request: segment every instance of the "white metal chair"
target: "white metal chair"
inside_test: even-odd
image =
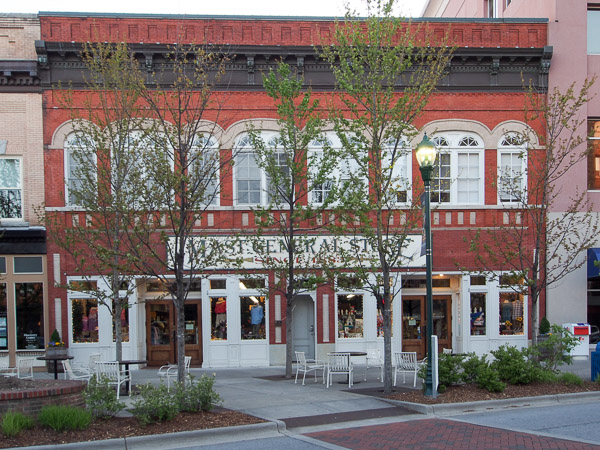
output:
[[[349,388],[351,388],[353,384],[353,367],[351,362],[349,353],[328,353],[327,380],[327,389],[332,383],[332,379],[333,375],[345,374],[348,378]]]
[[[384,362],[381,356],[381,353],[378,347],[375,349],[367,349],[366,362],[364,382],[367,380],[367,373],[369,368],[379,368],[378,381],[380,378],[383,383],[383,372]]]
[[[78,369],[74,369],[71,365],[70,360],[62,360],[61,362],[63,367],[64,377],[66,381],[66,379],[73,380],[82,380],[89,381],[92,375],[92,372],[88,370]]]
[[[4,357],[0,357],[0,376],[8,377],[12,377],[17,376],[18,372],[18,371],[17,367],[10,367],[9,361],[9,357],[7,356],[2,356]]]
[[[18,368],[18,378],[23,379],[33,379],[33,370],[34,358],[23,358],[18,361],[17,370]]]
[[[178,364],[168,364],[160,367],[158,373],[159,378],[164,379],[166,378],[168,390],[170,390],[170,381],[172,378],[177,379],[178,377]],[[189,376],[190,367],[192,358],[191,356],[184,356],[184,367],[185,377]]]
[[[419,368],[419,365],[417,361],[417,356],[416,352],[395,352],[393,360],[394,364],[394,386],[396,386],[397,376],[398,372],[401,372],[403,375],[403,383],[406,383],[406,373],[413,373],[414,378],[413,383],[413,387],[416,387],[416,382],[417,372]]]
[[[304,352],[295,351],[296,359],[296,371],[295,384],[297,383],[298,375],[301,371],[303,374],[302,385],[305,385],[305,377],[308,372],[314,371],[315,375],[315,384],[317,381],[317,371],[321,370],[323,374],[323,384],[325,384],[325,364],[319,360],[306,359]]]
[[[444,354],[452,354],[452,349],[444,348],[442,349],[443,353]]]
[[[89,359],[87,365],[82,363],[76,362],[72,362],[71,367],[74,371],[78,371],[94,373],[95,371],[95,365],[96,361],[101,361],[101,353],[93,353],[89,355]]]
[[[95,364],[95,368],[96,374],[99,380],[105,380],[110,385],[116,386],[117,390],[117,399],[119,399],[121,385],[124,384],[128,385],[130,390],[130,383],[131,379],[129,374],[120,369],[120,363],[117,361],[97,361]]]

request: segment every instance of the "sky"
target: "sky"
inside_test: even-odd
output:
[[[30,0],[22,2],[4,0],[0,8],[0,13],[37,13],[41,11],[70,12],[101,12],[124,13],[177,14],[222,15],[294,16],[342,16],[345,11],[344,4],[347,2],[363,16],[364,8],[360,8],[364,2],[359,0],[222,0],[170,0],[166,1],[150,0],[110,0],[92,1],[72,0]],[[397,0],[396,15],[418,17],[426,0]]]

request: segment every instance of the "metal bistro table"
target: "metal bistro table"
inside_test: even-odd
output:
[[[350,359],[352,357],[366,356],[367,354],[366,352],[360,351],[339,351],[335,352],[331,352],[331,354],[348,354]],[[349,374],[345,382],[337,382],[340,384],[348,384],[349,382]],[[359,381],[354,381],[353,379],[353,384],[357,384],[361,382]],[[348,365],[350,365],[350,361],[348,361]]]
[[[37,360],[50,361],[54,361],[54,380],[58,379],[58,361],[70,360],[75,358],[72,356],[62,355],[57,355],[55,356],[41,356],[36,358]]]
[[[132,380],[131,374],[129,368],[130,365],[145,364],[147,364],[148,360],[121,360],[119,363],[124,366],[124,370],[127,374],[128,375],[128,379],[125,386],[126,388],[126,393],[130,393],[130,387]]]

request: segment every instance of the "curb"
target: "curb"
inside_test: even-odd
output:
[[[128,450],[137,449],[141,450],[164,449],[179,447],[188,447],[191,442],[201,442],[205,445],[235,441],[280,436],[282,431],[285,431],[285,424],[271,421],[262,423],[229,427],[216,428],[164,434],[140,436],[134,437],[71,443],[60,445],[55,444],[49,445],[26,447],[20,447],[21,450],[79,449],[103,449]],[[283,424],[283,430],[281,430],[281,424]]]
[[[389,399],[387,401],[391,403],[422,414],[446,416],[457,414],[463,414],[481,411],[488,411],[511,408],[531,407],[555,404],[566,404],[581,401],[600,400],[600,391],[595,392],[584,392],[564,394],[555,394],[543,396],[514,398],[497,400],[489,400],[470,402],[428,405]]]

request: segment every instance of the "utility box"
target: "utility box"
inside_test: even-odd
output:
[[[587,323],[569,323],[563,324],[563,328],[567,329],[578,339],[578,343],[571,352],[571,356],[578,357],[584,357],[587,359],[589,355],[589,336],[591,332],[591,326]]]

